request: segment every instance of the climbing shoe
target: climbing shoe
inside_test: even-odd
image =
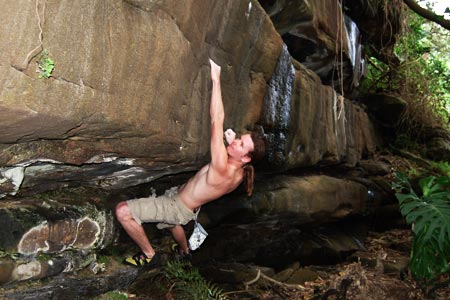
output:
[[[159,263],[159,254],[155,253],[156,254],[152,257],[148,257],[142,252],[140,252],[130,257],[126,257],[123,261],[124,264],[130,265],[136,267],[154,267],[158,265]]]
[[[171,247],[172,251],[179,259],[184,260],[191,261],[192,259],[192,255],[189,251],[189,253],[184,252],[180,247],[178,244],[173,244]]]

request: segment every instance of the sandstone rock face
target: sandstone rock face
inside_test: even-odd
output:
[[[388,3],[377,2],[378,3],[361,0],[349,0],[345,2],[346,9],[347,7],[346,13],[357,25],[362,34],[362,39],[363,43],[372,45],[375,50],[370,53],[382,60],[388,55],[393,53],[394,47],[396,41],[397,33],[401,31],[403,26],[401,15],[403,13],[404,7],[395,1]]]
[[[321,161],[335,163],[348,161],[353,165],[363,152],[372,151],[377,143],[373,138],[374,132],[351,132],[355,128],[365,131],[373,130],[365,114],[343,100],[337,104],[337,97],[331,88],[323,86],[320,79],[300,66],[290,67],[288,73],[277,73],[276,68],[282,64],[291,65],[289,55],[283,54],[282,39],[262,7],[256,1],[186,1],[182,8],[177,1],[80,1],[38,2],[38,8],[26,1],[9,2],[0,13],[4,25],[0,31],[0,121],[0,162],[3,194],[15,194],[20,190],[45,190],[76,185],[95,185],[104,188],[121,188],[151,181],[165,175],[195,170],[208,161],[209,139],[209,108],[210,86],[208,58],[212,56],[222,67],[222,90],[226,114],[225,126],[240,131],[260,125],[269,133],[274,145],[268,163],[285,168],[316,164]],[[49,79],[37,78],[38,61],[44,48],[56,65]],[[272,97],[268,92],[275,80],[292,92],[281,97]],[[270,111],[271,107],[280,107],[287,117],[273,121],[266,116],[280,111]],[[317,5],[308,8],[308,15],[321,20],[325,18]],[[21,181],[3,174],[18,166],[23,174]],[[319,145],[311,144],[320,134]],[[289,76],[280,82],[279,76]]]
[[[0,13],[2,24],[0,31],[0,196],[0,226],[9,229],[0,231],[0,283],[42,278],[83,268],[96,262],[96,251],[110,245],[116,236],[111,203],[104,197],[92,205],[89,198],[68,203],[57,197],[49,201],[38,198],[41,192],[81,186],[95,187],[102,190],[123,189],[151,182],[164,176],[196,171],[209,160],[210,121],[209,117],[210,81],[208,58],[212,58],[222,66],[222,93],[226,115],[224,126],[240,133],[257,128],[263,128],[270,143],[268,154],[260,168],[270,174],[305,167],[332,165],[355,166],[362,157],[370,156],[381,142],[374,126],[363,109],[325,85],[337,37],[335,27],[344,28],[344,18],[334,18],[337,7],[327,6],[327,1],[298,1],[299,8],[290,12],[297,18],[292,25],[283,16],[280,26],[316,42],[324,56],[313,56],[319,68],[305,67],[304,61],[293,59],[269,16],[257,1],[189,0],[131,0],[29,1],[20,0],[5,2]],[[243,211],[260,218],[265,226],[247,229],[247,235],[265,234],[265,241],[281,251],[269,253],[256,241],[240,257],[242,261],[250,259],[257,248],[260,260],[270,259],[272,264],[293,251],[297,258],[315,251],[313,238],[303,247],[299,228],[285,231],[286,222],[272,227],[271,219],[294,220],[297,225],[328,222],[360,214],[366,209],[367,188],[359,183],[323,176],[299,177],[291,176],[269,177],[258,184],[251,202],[236,194],[228,195],[204,210],[212,225]],[[111,278],[99,279],[95,292],[88,280],[84,281],[86,297],[120,285],[121,271]],[[65,284],[39,288],[38,295],[28,290],[10,297],[33,299],[37,295],[44,299],[52,293],[57,298],[65,293]],[[39,60],[45,50],[55,63],[49,79],[38,78]],[[338,253],[356,250],[360,245],[351,239],[341,248],[339,244],[340,236],[332,240]],[[339,43],[350,61],[350,52],[343,39]],[[243,240],[238,238],[232,251],[239,251]],[[70,291],[75,294],[78,281],[74,278]],[[15,254],[25,257],[25,261],[16,261]],[[306,26],[297,26],[305,20],[313,20]],[[239,229],[230,228],[230,238]],[[283,249],[286,240],[295,242]]]
[[[39,80],[35,72],[36,64],[34,59],[24,63],[27,53],[38,45],[39,27],[34,5],[19,1],[15,4],[9,3],[2,13],[6,27],[15,27],[14,31],[5,29],[1,32],[2,116],[1,143],[21,143],[22,147],[15,149],[14,154],[3,151],[2,164],[12,164],[38,156],[76,164],[85,162],[95,155],[113,152],[123,156],[144,157],[149,161],[163,160],[167,162],[196,161],[203,159],[210,145],[202,139],[208,137],[209,89],[208,57],[211,56],[224,66],[224,94],[229,124],[240,128],[257,121],[252,113],[260,108],[254,96],[264,94],[265,84],[274,68],[281,48],[281,41],[263,10],[255,4],[246,16],[248,8],[245,2],[240,5],[218,1],[190,1],[181,8],[176,1],[91,1],[47,3],[40,16],[43,28],[43,46],[55,62],[55,68],[50,80]],[[245,33],[235,40],[236,28]],[[15,32],[23,33],[18,39]],[[250,73],[257,79],[252,81]]]
[[[275,186],[270,186],[270,191],[266,192],[262,192],[263,196],[259,197],[261,202],[265,204],[265,210],[272,211],[272,213],[284,213],[309,216],[307,222],[329,219],[330,221],[334,219],[339,219],[349,215],[357,213],[361,214],[365,208],[365,202],[367,195],[367,189],[361,184],[345,180],[338,179],[326,176],[307,176],[299,178],[282,176],[271,182]]]
[[[260,0],[262,5],[271,17],[278,32],[282,35],[283,41],[287,44],[292,57],[316,73],[325,84],[334,86],[339,91],[350,92],[359,85],[359,81],[366,71],[365,61],[361,39],[361,35],[357,26],[351,19],[342,13],[341,5],[338,1],[332,2],[324,0],[308,1],[272,1]]]
[[[245,196],[232,194],[210,203],[204,210],[205,214],[201,214],[202,222],[209,225],[220,223],[229,218],[239,223],[246,223],[255,220],[265,221],[280,218],[279,222],[283,222],[281,216],[287,219],[290,224],[304,224],[332,222],[346,217],[364,214],[367,208],[368,190],[364,185],[349,180],[339,179],[322,175],[297,177],[293,176],[277,176],[263,182],[256,183],[253,197],[249,199]]]
[[[369,155],[374,152],[381,141],[375,127],[362,108],[346,100],[335,92],[332,88],[321,85],[317,75],[298,64],[296,72],[296,76],[290,115],[289,129],[285,131],[285,147],[274,152],[276,162],[281,162],[288,168],[295,166],[309,166],[317,164],[330,164],[343,163],[354,166],[364,155]],[[284,144],[277,141],[273,145],[279,148]]]

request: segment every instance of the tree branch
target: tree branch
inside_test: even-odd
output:
[[[419,15],[429,20],[438,24],[444,28],[448,30],[450,30],[450,20],[447,20],[442,17],[444,16],[438,15],[436,14],[431,11],[421,7],[416,1],[412,0],[404,0],[404,2],[408,7]]]

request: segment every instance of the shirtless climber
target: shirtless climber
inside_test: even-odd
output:
[[[251,194],[253,183],[253,167],[248,163],[263,158],[265,151],[265,143],[261,136],[255,133],[242,135],[240,139],[236,139],[233,130],[227,130],[224,134],[229,145],[225,147],[223,126],[224,120],[224,108],[221,94],[220,77],[221,67],[210,59],[212,86],[212,93],[210,106],[211,128],[211,139],[210,144],[211,162],[203,167],[186,183],[174,191],[173,189],[162,196],[136,199],[118,203],[116,210],[116,216],[127,233],[136,243],[142,251],[134,256],[125,258],[124,262],[134,266],[153,266],[158,264],[159,257],[151,245],[141,224],[145,222],[158,222],[157,228],[170,228],[173,238],[177,242],[179,254],[185,256],[190,255],[184,230],[182,226],[195,218],[197,209],[204,204],[214,200],[234,190],[247,178],[247,192]]]

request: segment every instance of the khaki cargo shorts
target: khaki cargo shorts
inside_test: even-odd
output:
[[[176,191],[174,189],[166,191],[165,195],[159,196],[153,195],[147,198],[140,198],[127,201],[131,214],[135,221],[140,224],[150,222],[157,222],[157,228],[161,229],[174,227],[176,225],[184,225],[195,218],[196,214],[188,208],[184,204],[179,197]]]

